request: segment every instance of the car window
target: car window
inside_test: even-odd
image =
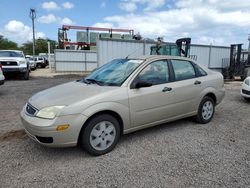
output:
[[[178,80],[183,80],[190,79],[196,77],[195,71],[193,66],[189,61],[179,60],[171,60],[173,67],[175,75],[175,80],[180,81]]]
[[[142,70],[138,76],[137,75],[137,80],[142,81],[148,82],[154,85],[162,84],[165,83],[169,82],[169,73],[168,68],[167,61],[162,60],[160,61],[156,61],[150,64]]]
[[[196,64],[193,66],[195,66],[198,73],[197,72],[198,75],[196,76],[206,76],[207,75],[206,71],[204,71],[201,67]]]

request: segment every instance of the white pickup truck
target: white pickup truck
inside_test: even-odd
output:
[[[4,74],[18,74],[16,73],[22,74],[23,78],[26,80],[30,79],[29,78],[29,74],[30,70],[29,65],[22,51],[14,50],[0,50],[0,63],[2,66],[3,75]]]

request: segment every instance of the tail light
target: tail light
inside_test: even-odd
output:
[[[2,69],[2,64],[0,62],[0,69]]]

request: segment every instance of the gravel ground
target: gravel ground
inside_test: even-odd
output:
[[[78,147],[57,149],[53,148],[47,148],[35,143],[25,135],[21,129],[21,122],[19,118],[19,111],[31,95],[43,89],[79,78],[79,76],[59,76],[51,78],[33,76],[30,81],[8,80],[0,89],[0,187],[129,187],[234,187],[250,187],[250,108],[250,104],[244,101],[239,94],[240,82],[234,82],[226,84],[226,96],[224,100],[216,109],[215,116],[211,123],[204,125],[197,124],[188,119],[181,120],[147,129],[123,136],[117,146],[112,152],[100,157],[91,157]]]

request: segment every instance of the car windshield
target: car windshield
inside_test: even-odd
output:
[[[23,54],[21,52],[11,51],[0,51],[0,57],[23,57]]]
[[[92,83],[100,85],[113,86],[121,86],[122,84],[128,77],[143,61],[144,60],[138,59],[115,59],[101,67],[96,70],[88,76],[82,80],[84,81],[82,82],[88,83]]]

